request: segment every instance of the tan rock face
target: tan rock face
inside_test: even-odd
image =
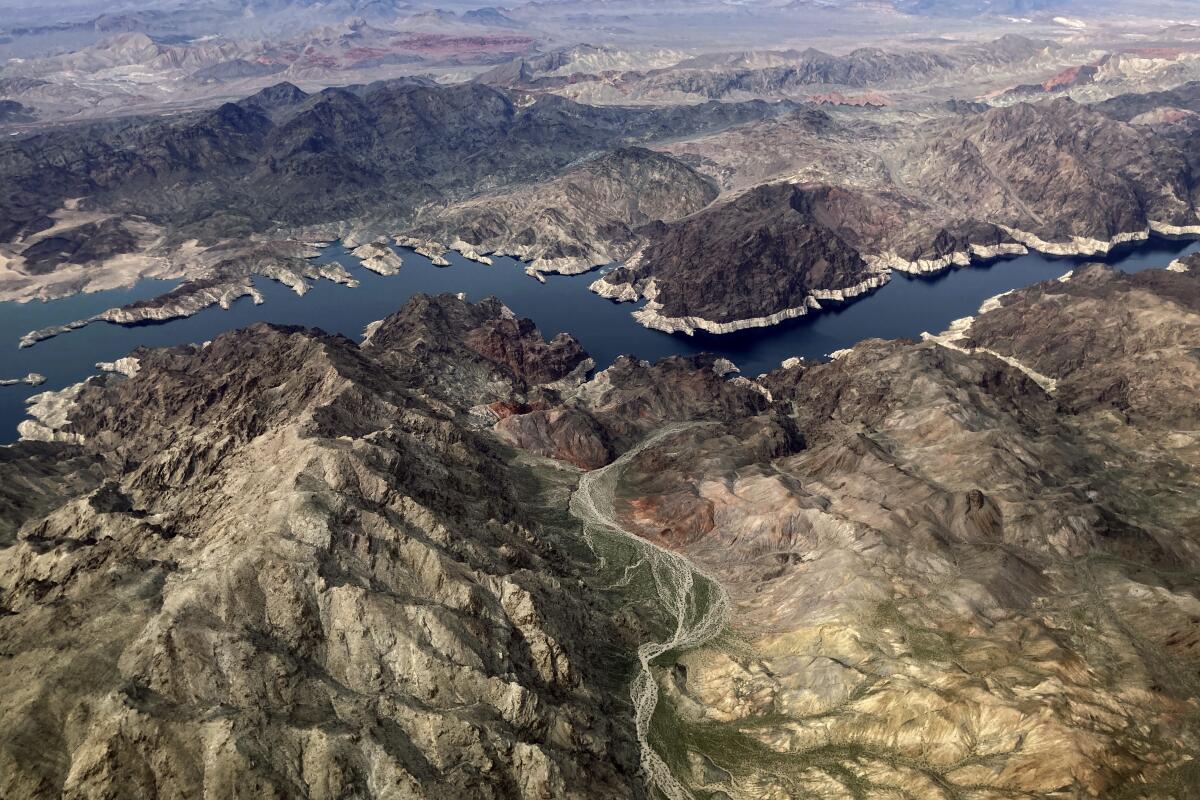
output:
[[[717,196],[717,189],[698,172],[667,155],[635,147],[625,147],[574,167],[543,183],[477,198],[423,213],[415,227],[418,236],[450,242],[459,238],[472,251],[512,255],[529,262],[533,272],[579,273],[627,257],[636,241],[635,230],[652,222],[678,219],[701,210]]]
[[[581,354],[570,340],[547,341],[497,303],[421,297],[376,326],[368,344],[264,325],[218,338],[207,347],[137,352],[138,370],[93,379],[78,389],[61,430],[80,444],[23,443],[5,457],[1,554],[0,793],[8,797],[213,796],[618,798],[652,796],[644,777],[668,797],[1188,797],[1200,742],[1200,608],[1195,581],[1200,454],[1179,389],[1191,384],[1194,270],[1120,274],[1088,268],[985,304],[954,342],[862,342],[825,365],[795,361],[756,381],[727,378],[728,364],[708,357],[666,359],[655,366],[626,358],[582,384],[566,380]],[[1017,364],[1055,379],[1053,394]],[[1101,314],[1137,306],[1113,326]],[[1062,342],[1062,361],[1041,343]]]
[[[652,741],[688,788],[739,797],[868,796],[1173,796],[1192,784],[1199,736],[1195,600],[1197,454],[1186,400],[1195,335],[1190,271],[1154,271],[1128,276],[1091,268],[989,303],[964,333],[974,352],[928,343],[864,342],[826,365],[793,364],[761,379],[774,401],[757,416],[697,425],[663,439],[627,464],[613,490],[614,508],[626,528],[681,553],[723,585],[734,604],[725,638],[657,662],[661,699]],[[1012,361],[1063,381],[1053,396]],[[1091,390],[1098,385],[1120,386],[1119,394]],[[801,435],[777,438],[791,426]]]
[[[347,340],[261,326],[218,338],[205,348],[142,352],[136,376],[99,378],[82,389],[74,416],[97,449],[74,448],[59,469],[78,468],[58,494],[5,509],[27,519],[16,541],[0,551],[0,586],[5,610],[0,792],[5,797],[201,796],[422,797],[625,797],[641,795],[626,695],[618,690],[628,669],[611,595],[584,582],[586,562],[559,523],[538,521],[539,496],[558,478],[513,463],[494,441],[469,432],[437,401]],[[23,445],[10,470],[24,476],[50,445]],[[81,467],[101,473],[108,483],[92,493]],[[382,327],[395,359],[398,319]],[[498,380],[515,379],[506,364],[488,361]]]

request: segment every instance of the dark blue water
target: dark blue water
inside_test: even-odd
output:
[[[0,443],[13,440],[28,397],[40,391],[62,388],[93,374],[96,361],[113,361],[140,345],[164,346],[209,340],[224,331],[259,321],[306,325],[358,338],[366,325],[395,311],[414,293],[464,292],[474,301],[495,294],[519,315],[532,318],[547,337],[564,330],[575,335],[602,368],[626,352],[651,361],[668,355],[713,352],[729,358],[749,376],[770,370],[791,356],[818,358],[866,338],[918,337],[922,331],[940,332],[954,319],[974,313],[985,299],[1001,292],[1059,276],[1079,264],[1098,259],[1026,255],[920,278],[896,272],[889,284],[854,302],[774,327],[723,335],[671,335],[642,328],[629,315],[636,306],[607,302],[586,290],[597,275],[550,276],[544,285],[526,276],[518,262],[505,258],[488,267],[449,253],[452,268],[439,268],[411,251],[403,250],[404,265],[397,276],[383,277],[364,269],[339,245],[330,246],[320,260],[341,262],[362,285],[353,289],[320,280],[303,299],[281,285],[263,278],[255,282],[267,301],[259,307],[242,298],[228,310],[209,308],[192,317],[161,324],[128,327],[101,323],[19,350],[16,342],[28,331],[78,319],[168,290],[172,283],[145,280],[132,288],[79,296],[46,303],[0,303],[0,378],[16,378],[35,371],[48,377],[43,387],[0,386]],[[1200,241],[1155,239],[1114,253],[1107,261],[1127,271],[1164,266],[1179,255],[1200,250]]]

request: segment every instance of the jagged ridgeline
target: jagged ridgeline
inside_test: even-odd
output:
[[[115,371],[46,399],[38,437],[6,449],[0,464],[0,641],[0,794],[6,797],[218,796],[587,798],[938,797],[1186,797],[1197,784],[1197,537],[1200,299],[1196,258],[1129,276],[1098,265],[988,302],[978,315],[925,342],[868,340],[824,365],[795,361],[755,380],[729,376],[729,362],[701,355],[652,364],[625,357],[589,379],[590,359],[569,335],[548,340],[497,302],[421,296],[373,327],[363,343],[298,328],[258,325],[199,346],[137,351]]]
[[[1059,255],[1100,254],[1150,237],[1200,234],[1194,152],[1200,128],[1193,123],[1194,86],[1141,100],[1123,96],[1090,106],[1067,99],[997,106],[960,102],[920,106],[920,115],[849,113],[786,100],[647,106],[586,105],[551,93],[492,87],[481,81],[444,87],[406,80],[306,93],[287,83],[211,111],[63,127],[0,142],[0,176],[12,190],[0,198],[0,233],[7,270],[0,276],[0,298],[26,300],[168,274],[199,280],[181,290],[197,303],[249,294],[248,274],[305,276],[313,268],[268,255],[275,246],[295,256],[306,242],[342,237],[352,247],[373,247],[365,265],[395,273],[382,248],[388,238],[439,258],[449,247],[480,261],[496,254],[520,257],[534,275],[620,265],[591,283],[596,294],[619,301],[648,301],[635,315],[646,326],[670,332],[728,332],[772,325],[855,298],[886,283],[894,270],[923,274],[1036,250]],[[1054,48],[1018,36],[922,60],[945,72],[949,64],[1034,64]],[[855,58],[897,69],[919,55],[855,51]]]
[[[54,224],[51,215],[71,199],[85,197],[81,210],[133,216],[167,228],[175,242],[197,237],[204,242],[279,229],[340,222],[362,218],[403,221],[421,204],[442,202],[484,189],[540,179],[583,157],[634,142],[699,133],[778,113],[778,107],[760,102],[654,109],[598,108],[551,96],[531,98],[478,84],[437,87],[400,81],[323,91],[310,96],[290,84],[279,84],[237,103],[175,117],[75,125],[0,143],[0,178],[7,187],[0,204],[0,240],[18,242]],[[42,245],[26,259],[40,271],[70,260],[98,232],[89,230]],[[133,242],[112,240],[105,248],[109,254],[133,250]]]
[[[0,448],[0,800],[224,797],[401,800],[1188,800],[1200,788],[1200,255],[1129,275],[1082,259],[1153,238],[1200,236],[1200,32],[1187,25],[1087,29],[1064,14],[1079,2],[888,1],[886,31],[916,24],[903,14],[1026,14],[1002,24],[1052,36],[936,40],[936,25],[902,47],[644,52],[592,44],[536,49],[530,17],[568,18],[562,5],[429,13],[402,3],[334,2],[366,16],[282,43],[159,42],[146,34],[2,69],[0,123],[0,302],[54,298],[165,277],[179,284],[79,320],[47,318],[20,341],[48,353],[91,335],[272,297],[260,281],[271,278],[302,295],[319,279],[367,293],[365,278],[410,293],[405,277],[478,275],[522,261],[528,274],[598,272],[580,281],[660,332],[725,334],[775,325],[880,288],[899,271],[922,275],[1033,252],[1073,257],[1069,274],[989,299],[973,314],[914,340],[866,339],[814,363],[795,357],[756,377],[713,355],[593,360],[570,332],[541,331],[498,301],[418,294],[352,339],[307,328],[259,324],[189,345],[105,354],[97,376],[33,396],[16,444]],[[308,92],[287,81],[209,109],[48,126],[75,113],[104,113],[90,98],[150,62],[206,59],[176,83],[189,110],[197,87],[231,98],[329,61],[363,74],[421,49],[466,82],[440,85],[426,75]],[[793,21],[861,5],[836,2],[770,4]],[[605,18],[628,36],[623,5],[602,4],[571,24]],[[527,33],[437,35],[444,25],[519,28]],[[14,392],[47,379],[24,368],[0,375]],[[426,32],[376,28],[370,20],[400,14]],[[294,4],[236,2],[268,20]],[[259,55],[299,50],[313,46],[288,68]],[[729,336],[731,355],[756,340]]]

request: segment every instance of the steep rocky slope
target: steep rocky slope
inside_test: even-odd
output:
[[[1198,235],[1196,147],[1200,127],[1181,106],[1174,114],[1122,121],[1138,102],[1092,108],[1064,99],[994,108],[968,103],[941,104],[914,112],[829,111],[787,102],[709,103],[670,107],[590,107],[553,95],[498,90],[482,83],[441,86],[405,80],[308,94],[284,83],[234,104],[172,118],[69,127],[0,144],[0,240],[0,298],[27,300],[124,285],[144,276],[193,278],[188,303],[166,298],[157,305],[178,310],[247,293],[245,268],[217,268],[234,250],[262,248],[264,238],[341,239],[368,255],[367,266],[394,273],[398,265],[375,247],[388,236],[437,258],[448,248],[485,261],[493,252],[525,258],[532,274],[621,265],[593,284],[599,294],[616,300],[649,300],[637,318],[664,331],[724,331],[768,325],[853,297],[887,280],[890,269],[926,273],[1032,249],[1061,254],[1092,254],[1155,234]],[[291,275],[312,275],[308,266],[284,264]]]
[[[634,278],[641,293],[651,297],[652,304],[636,314],[644,323],[668,330],[702,328],[717,332],[777,321],[818,308],[817,298],[846,298],[881,284],[883,279],[854,245],[871,234],[843,223],[848,216],[862,221],[887,219],[889,214],[875,198],[830,187],[778,184],[759,188],[688,219],[647,231],[648,242],[627,264],[595,285],[598,290]]]
[[[811,112],[790,115],[667,146],[670,153],[721,183],[727,195],[695,218],[642,230],[642,244],[622,269],[614,270],[593,286],[600,294],[617,299],[651,298],[649,309],[637,313],[645,324],[669,330],[703,329],[719,332],[769,324],[813,310],[821,300],[845,298],[880,284],[890,269],[922,273],[1032,249],[1059,254],[1104,253],[1117,244],[1143,240],[1152,234],[1200,234],[1193,129],[1162,135],[1149,127],[1124,124],[1068,99],[938,116],[916,127],[900,122],[888,127]]]
[[[1127,276],[1099,266],[989,302],[979,315],[924,343],[865,341],[827,365],[793,363],[753,382],[737,379],[725,391],[766,390],[772,400],[734,414],[656,414],[634,364],[618,365],[567,398],[562,407],[503,419],[496,428],[510,441],[572,461],[595,452],[578,430],[607,431],[614,408],[639,409],[635,418],[707,420],[660,439],[623,466],[612,492],[615,512],[624,527],[685,556],[728,591],[732,607],[728,634],[703,648],[660,660],[656,675],[662,693],[653,728],[659,750],[691,791],[741,797],[1193,797],[1197,783],[1197,575],[1200,448],[1195,434],[1197,273],[1184,266]],[[680,384],[674,370],[658,368],[656,386]]]
[[[717,198],[717,189],[699,173],[669,156],[640,148],[623,148],[569,170],[548,181],[497,195],[489,194],[441,209],[424,211],[411,235],[435,241],[466,241],[477,251],[515,256],[529,262],[531,270],[568,273],[584,271],[626,257],[638,240],[634,231],[650,222],[671,221],[697,212]]]
[[[497,304],[474,307],[447,297],[415,306],[377,327],[372,348],[307,331],[262,326],[220,337],[205,347],[139,352],[135,377],[98,379],[80,391],[69,420],[76,446],[25,444],[5,451],[4,549],[0,551],[3,707],[0,711],[0,793],[7,797],[197,796],[422,797],[642,797],[624,691],[631,628],[619,624],[613,599],[590,583],[582,548],[567,534],[561,509],[543,511],[537,498],[548,483],[493,441],[467,429],[437,391],[422,388],[428,341],[461,356],[444,394],[482,400],[563,376],[581,356],[567,339],[548,345],[529,330],[511,331],[502,355],[485,346],[508,323]]]
[[[261,326],[221,336],[207,346],[136,352],[137,368],[89,381],[24,433],[69,441],[7,448],[0,538],[0,627],[7,657],[0,662],[0,794],[33,797],[228,794],[236,787],[318,797],[646,797],[638,765],[666,765],[649,779],[668,797],[1188,798],[1197,784],[1200,617],[1197,414],[1200,270],[1187,262],[1129,277],[1098,266],[987,302],[978,315],[922,342],[867,340],[825,365],[794,361],[752,381],[710,356],[651,364],[625,358],[586,381],[587,356],[569,336],[548,340],[497,302],[421,297],[369,329],[362,345],[311,331]],[[628,698],[638,649],[720,603],[728,624],[649,660],[636,713]],[[589,471],[587,526],[566,513],[581,468]]]
[[[236,221],[253,229],[275,221],[296,224],[337,221],[367,212],[366,204],[395,204],[390,216],[401,217],[417,203],[448,194],[516,180],[530,181],[566,166],[580,156],[627,141],[669,136],[723,126],[769,113],[765,104],[723,105],[664,110],[595,109],[560,99],[512,96],[481,85],[433,87],[398,82],[326,91],[310,96],[265,89],[272,102],[265,106],[261,95],[172,121],[140,121],[72,127],[5,142],[1,154],[6,180],[18,190],[6,199],[3,234],[6,240],[36,224],[67,198],[89,195],[87,207],[138,213],[188,229],[214,213],[213,194],[224,202],[223,219],[207,223],[210,234],[233,235]]]
[[[1096,241],[1106,243],[1123,236],[1144,232],[1153,224],[1177,227],[1197,226],[1194,196],[1196,179],[1182,150],[1146,131],[1114,123],[1084,106],[1064,99],[1042,104],[1024,104],[991,110],[945,130],[908,151],[899,179],[942,205],[964,204],[975,217],[1011,227],[1029,235],[1018,236],[1031,244]],[[964,197],[963,186],[972,188]]]
[[[0,293],[15,283],[53,284],[56,272],[71,272],[75,287],[129,262],[155,256],[186,266],[190,252],[181,246],[196,238],[204,246],[257,234],[304,229],[326,237],[373,225],[394,234],[423,203],[449,203],[496,187],[534,182],[554,175],[580,159],[629,144],[713,130],[780,111],[764,103],[719,104],[669,109],[590,108],[559,98],[510,94],[475,83],[442,87],[401,81],[322,91],[311,96],[283,84],[236,103],[174,117],[69,126],[0,142]]]

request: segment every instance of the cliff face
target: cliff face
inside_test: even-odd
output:
[[[194,348],[136,352],[139,367],[84,384],[51,426],[72,444],[21,443],[4,457],[5,486],[1,538],[0,792],[7,796],[302,794],[317,797],[648,797],[645,778],[668,795],[851,797],[896,790],[915,796],[1187,796],[1200,746],[1197,559],[1200,452],[1194,428],[1200,317],[1193,264],[1183,264],[1127,277],[1098,266],[987,302],[979,314],[924,342],[867,340],[824,365],[796,361],[756,380],[732,377],[729,363],[703,356],[648,364],[627,357],[585,381],[586,355],[567,335],[549,341],[498,303],[421,297],[371,328],[363,345],[305,330],[257,326]]]

